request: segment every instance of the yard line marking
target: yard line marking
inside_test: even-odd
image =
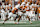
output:
[[[40,26],[40,25],[5,25],[8,26]]]

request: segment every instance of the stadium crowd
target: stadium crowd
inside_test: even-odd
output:
[[[0,17],[1,19],[5,20],[5,18],[7,18],[10,19],[10,17],[12,17],[15,18],[15,21],[16,19],[19,18],[18,21],[20,20],[21,16],[23,16],[23,15],[30,20],[29,18],[34,18],[38,16],[40,18],[40,0],[15,0],[15,2],[14,2],[14,7],[12,7],[12,0],[6,0],[6,1],[2,1],[2,2],[0,2]],[[37,14],[39,14],[37,15]],[[17,16],[17,17],[16,16]],[[16,18],[15,17],[16,17]]]

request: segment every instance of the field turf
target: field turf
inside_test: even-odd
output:
[[[4,24],[0,23],[0,27],[40,27],[40,21],[32,21],[32,24],[29,23],[29,21],[25,21],[28,23],[21,23],[17,24],[11,23],[6,23]]]

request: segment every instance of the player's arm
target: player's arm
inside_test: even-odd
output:
[[[0,9],[1,10],[1,6]],[[0,12],[1,14],[1,11]]]
[[[23,6],[21,6],[17,9],[21,10]]]
[[[16,10],[12,10],[13,15],[14,13],[14,11]]]

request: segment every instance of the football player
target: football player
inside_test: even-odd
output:
[[[4,25],[4,22],[10,19],[10,17],[16,18],[13,20],[15,21],[18,17],[17,15],[19,4],[15,6],[13,10],[9,12],[8,16],[9,17],[5,19],[3,23]],[[20,19],[19,17],[18,21],[19,23],[19,19]]]
[[[39,16],[38,14],[40,20],[40,7],[38,7],[38,12]]]
[[[31,18],[35,19],[35,8],[33,3],[30,9],[30,18]]]
[[[27,19],[28,17],[28,19],[32,25],[32,23],[30,19],[30,11],[29,4],[26,4],[27,8],[25,9],[26,11],[25,15]]]

